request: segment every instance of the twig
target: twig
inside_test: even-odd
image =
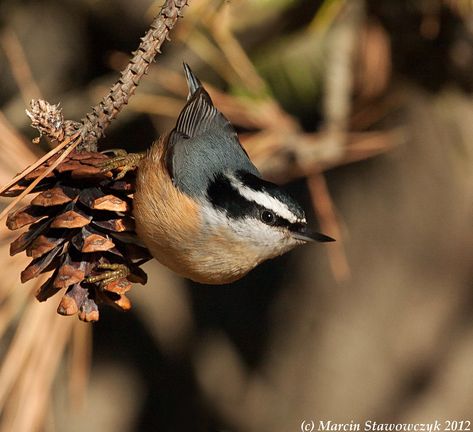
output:
[[[23,100],[27,103],[32,99],[36,99],[41,97],[41,92],[34,80],[25,53],[16,33],[15,33],[13,29],[7,26],[0,35],[0,42],[9,64],[14,78],[22,96]]]
[[[331,154],[334,160],[341,158],[346,148],[344,140],[348,126],[349,117],[351,109],[351,98],[353,87],[353,63],[356,52],[357,38],[364,11],[362,0],[354,0],[347,5],[343,18],[339,19],[336,26],[332,31],[327,50],[328,54],[325,75],[325,91],[324,98],[325,128],[330,137],[326,142],[326,152]]]
[[[187,5],[187,0],[166,0],[159,14],[152,23],[149,30],[143,38],[137,50],[117,81],[98,105],[93,108],[82,121],[82,125],[72,121],[64,120],[59,105],[54,105],[42,100],[33,100],[31,104],[32,108],[27,113],[32,121],[32,126],[52,140],[61,143],[54,149],[37,162],[0,189],[0,193],[6,190],[48,159],[54,154],[69,145],[62,155],[40,176],[30,185],[8,206],[0,214],[0,220],[27,194],[47,175],[76,147],[80,150],[97,151],[97,140],[102,137],[106,128],[128,102],[129,98],[133,95],[141,79],[145,75],[164,41],[168,38],[168,33],[174,26],[181,14],[181,9]]]
[[[264,131],[248,136],[241,137],[243,145],[258,168],[266,178],[276,182],[287,182],[301,177],[310,176],[317,172],[326,170],[330,168],[369,158],[385,152],[393,148],[404,140],[404,131],[400,128],[381,132],[373,132],[347,133],[345,138],[346,146],[344,153],[334,160],[332,153],[326,151],[327,147],[325,143],[327,137],[325,133],[283,133],[276,131]]]
[[[230,15],[230,4],[224,4],[220,11],[212,21],[212,28],[213,36],[216,42],[234,71],[239,77],[241,81],[245,84],[246,88],[259,95],[268,93],[265,81],[260,76],[257,72],[253,64],[239,42],[237,40],[231,30]]]
[[[321,174],[317,174],[308,178],[307,182],[312,199],[313,206],[323,231],[336,239],[336,242],[328,245],[327,251],[330,263],[335,279],[339,282],[344,282],[350,279],[351,273],[345,250],[342,232],[337,218],[333,202],[330,195],[324,176]]]
[[[5,356],[0,371],[0,406],[4,407],[6,399],[15,383],[21,373],[28,358],[34,342],[38,337],[37,331],[41,328],[40,324],[47,309],[38,308],[36,302],[30,302],[22,317],[16,330],[15,335]],[[38,285],[42,282],[39,279]]]
[[[140,44],[117,81],[99,103],[82,119],[81,123],[64,120],[59,106],[50,104],[42,100],[32,100],[32,111],[28,113],[32,121],[32,126],[38,129],[40,133],[57,142],[62,142],[65,137],[80,131],[80,141],[78,145],[78,150],[97,151],[97,141],[103,136],[106,129],[113,119],[115,119],[134,93],[142,78],[147,72],[165,40],[169,38],[169,31],[173,28],[181,14],[181,9],[187,5],[188,0],[166,0],[160,12],[150,26],[149,30],[141,40]]]
[[[76,321],[72,329],[71,351],[70,360],[70,368],[69,391],[71,404],[71,408],[77,411],[82,407],[85,398],[90,369],[92,345],[91,347],[92,335],[92,330],[91,326],[83,325],[83,323]]]
[[[65,323],[56,315],[54,319],[50,319],[47,327],[43,319],[42,324],[43,331],[36,329],[39,334],[43,333],[43,343],[36,342],[31,351],[26,373],[22,375],[18,385],[18,399],[19,403],[17,409],[12,412],[13,416],[11,428],[4,430],[19,431],[27,431],[40,430],[39,426],[43,424],[43,421],[47,408],[48,399],[39,396],[45,394],[49,394],[55,373],[62,356],[73,325],[71,321]],[[53,312],[52,307],[47,308],[43,307],[47,313],[45,318]]]
[[[147,72],[156,55],[160,52],[161,46],[168,37],[169,31],[173,28],[181,14],[181,9],[187,5],[187,0],[166,0],[159,14],[152,23],[134,55],[127,66],[122,72],[120,77],[100,103],[93,108],[82,121],[81,133],[83,141],[80,148],[92,151],[97,151],[97,142],[103,135],[106,128],[126,104],[135,91],[141,79]]]
[[[30,143],[21,135],[15,130],[1,110],[0,113],[0,147],[2,151],[0,154],[0,163],[4,169],[2,171],[0,178],[0,184],[8,180],[13,175],[23,168],[25,164],[33,163],[38,157],[38,149],[32,147]]]

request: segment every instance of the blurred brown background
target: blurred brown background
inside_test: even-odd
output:
[[[15,236],[1,227],[0,262],[0,432],[58,431],[195,431],[298,432],[302,421],[365,422],[431,422],[444,419],[473,421],[473,298],[472,294],[473,222],[473,3],[469,0],[234,0],[192,0],[147,78],[102,142],[103,148],[145,149],[157,136],[171,129],[186,95],[181,64],[186,60],[207,85],[216,104],[238,128],[245,146],[266,177],[285,184],[305,204],[314,226],[339,240],[331,245],[308,245],[260,266],[244,279],[230,286],[202,286],[182,280],[155,262],[147,265],[150,282],[132,289],[133,310],[126,314],[106,308],[94,326],[56,315],[57,298],[40,305],[33,297],[35,283],[19,285],[19,273],[27,261],[25,256],[8,257],[8,244]],[[39,97],[62,104],[66,118],[79,120],[110,86],[161,5],[153,1],[3,0],[0,5],[0,179],[3,184],[47,150],[47,144],[30,144],[35,135],[24,112],[30,98]]]

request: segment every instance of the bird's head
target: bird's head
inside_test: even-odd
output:
[[[262,260],[274,257],[284,253],[298,245],[314,241],[326,242],[334,240],[326,235],[310,230],[307,225],[305,214],[301,206],[285,191],[280,187],[257,176],[249,171],[238,170],[233,172],[225,171],[215,176],[208,186],[206,200],[202,203],[205,222],[209,224],[218,224],[233,233],[253,250],[258,250],[258,254]]]

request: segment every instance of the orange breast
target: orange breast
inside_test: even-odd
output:
[[[178,190],[173,184],[163,162],[164,145],[162,141],[157,141],[152,147],[139,166],[137,180],[137,188],[134,197],[134,213],[136,220],[138,234],[156,258],[168,266],[167,260],[172,260],[176,253],[179,252],[179,261],[185,260],[184,251],[187,241],[198,234],[201,223],[197,204],[189,197]]]

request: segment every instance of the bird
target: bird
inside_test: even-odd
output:
[[[199,283],[216,285],[230,283],[240,279],[262,262],[283,254],[304,243],[316,241],[322,242],[333,241],[331,237],[309,230],[303,207],[289,194],[279,186],[263,179],[241,144],[234,128],[228,120],[214,105],[207,91],[188,65],[184,63],[185,75],[189,91],[187,101],[177,119],[176,125],[169,134],[154,142],[144,157],[137,162],[136,188],[133,200],[133,211],[137,233],[154,258],[177,274]]]

